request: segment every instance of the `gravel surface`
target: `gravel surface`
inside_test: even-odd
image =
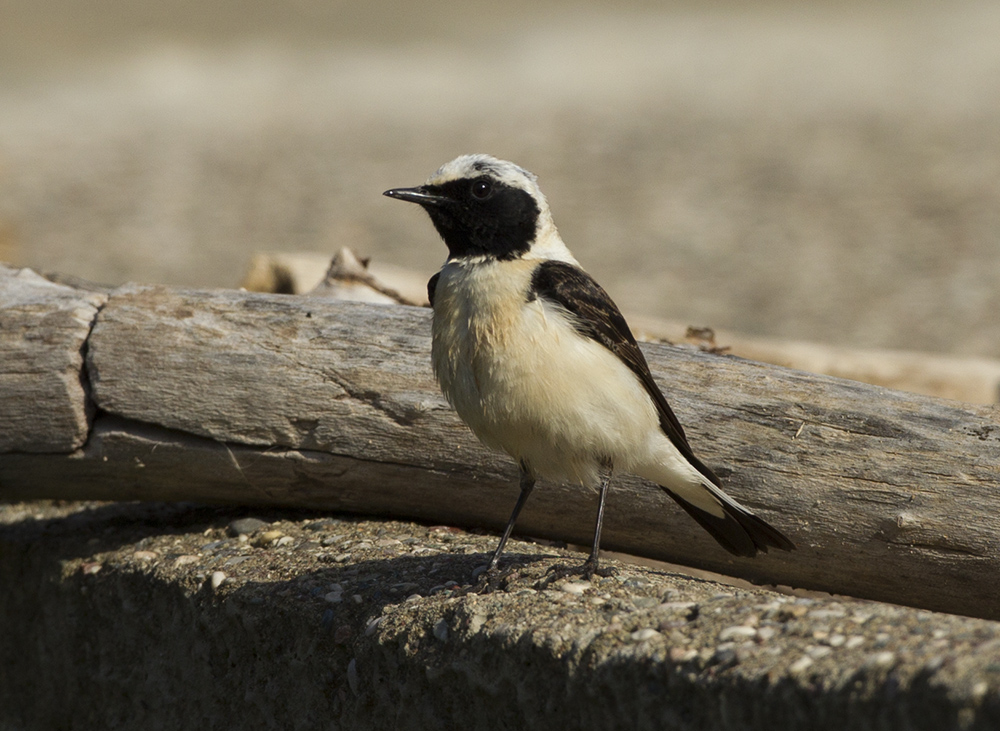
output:
[[[131,727],[174,728],[217,724],[283,728],[425,728],[460,723],[463,728],[608,728],[626,711],[635,728],[928,728],[995,728],[1000,719],[1000,627],[997,623],[842,598],[805,598],[723,584],[616,562],[617,575],[586,581],[558,570],[582,564],[583,554],[519,540],[510,546],[504,576],[480,594],[466,580],[487,557],[497,538],[441,526],[288,513],[242,512],[184,505],[36,504],[0,505],[0,571],[5,585],[21,588],[0,598],[6,633],[0,661],[0,722],[26,728],[109,728],[127,718]],[[263,522],[248,533],[248,518]]]

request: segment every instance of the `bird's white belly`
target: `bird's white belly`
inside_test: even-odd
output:
[[[602,460],[627,471],[648,461],[662,446],[663,436],[654,407],[639,380],[616,356],[600,344],[577,333],[562,309],[539,299],[526,301],[533,265],[530,261],[482,263],[469,267],[446,265],[436,289],[433,349],[434,368],[443,391],[464,421],[485,444],[503,450],[541,476],[596,484]]]

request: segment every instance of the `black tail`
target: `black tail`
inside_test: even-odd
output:
[[[662,488],[724,548],[731,553],[739,556],[754,557],[760,552],[766,553],[769,547],[789,551],[795,549],[795,545],[779,531],[722,492],[719,488],[705,484],[705,488],[717,499],[723,510],[723,516],[719,517],[693,505],[666,488]]]

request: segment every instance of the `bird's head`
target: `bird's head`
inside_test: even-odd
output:
[[[482,154],[461,156],[441,167],[421,187],[388,189],[383,195],[420,204],[426,211],[448,247],[451,259],[511,260],[521,258],[555,258],[573,261],[553,226],[547,202],[539,187],[533,174],[512,163]]]

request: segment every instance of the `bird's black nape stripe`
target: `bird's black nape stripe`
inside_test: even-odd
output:
[[[538,219],[540,212],[538,204],[532,195],[525,190],[508,185],[488,175],[471,178],[463,178],[436,185],[423,186],[426,192],[447,199],[447,205],[424,206],[435,227],[445,242],[452,257],[486,256],[500,260],[512,260],[523,256],[530,248],[535,238]],[[490,194],[482,199],[472,193],[476,182],[487,182],[490,187]]]
[[[609,295],[591,276],[578,267],[566,262],[552,260],[541,263],[535,270],[528,296],[529,300],[539,297],[559,305],[572,314],[574,327],[582,335],[597,341],[614,353],[638,378],[656,405],[662,430],[681,453],[695,468],[715,485],[720,485],[719,477],[694,455],[682,427],[652,377],[645,359],[626,321]]]

